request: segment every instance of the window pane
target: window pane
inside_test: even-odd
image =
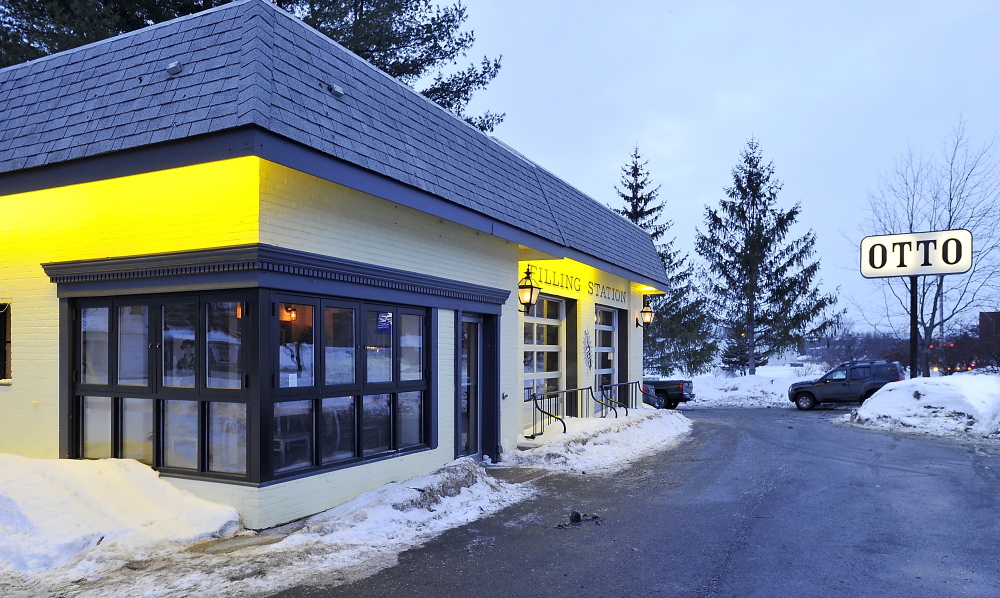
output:
[[[164,404],[163,439],[164,446],[163,461],[165,466],[190,469],[197,469],[198,443],[198,403],[193,401],[166,400]]]
[[[613,331],[603,330],[596,330],[597,340],[597,347],[614,347],[614,335]]]
[[[367,316],[367,381],[371,383],[376,382],[393,382],[392,359],[392,323],[393,316],[392,312],[380,311],[368,311]]]
[[[378,394],[376,395],[367,395],[362,398],[363,416],[363,455],[368,455],[388,451],[390,447],[390,412],[391,394]]]
[[[614,367],[613,362],[613,353],[609,352],[598,352],[597,355],[598,361],[597,365],[597,369],[611,369]]]
[[[128,458],[135,459],[148,465],[153,465],[153,444],[154,440],[153,419],[153,399],[125,398],[122,401],[122,458]]]
[[[607,310],[603,310],[599,309],[596,313],[597,313],[597,325],[612,326],[614,325],[614,312]]]
[[[356,368],[354,310],[349,308],[326,307],[325,312],[325,381],[326,385],[354,384]]]
[[[83,420],[82,457],[87,458],[108,458],[112,457],[111,448],[112,397],[83,397]]]
[[[313,404],[311,400],[274,403],[274,431],[272,465],[276,474],[312,466]]]
[[[108,384],[109,332],[109,308],[105,307],[81,309],[80,381],[85,384]]]
[[[398,393],[397,398],[396,424],[397,448],[401,449],[421,444],[423,443],[423,420],[422,416],[423,398],[423,391]]]
[[[279,303],[279,388],[314,387],[314,344],[313,305]]]
[[[535,332],[535,325],[531,323],[524,323],[523,328],[524,329],[523,340],[524,344],[534,344],[535,340],[534,336]]]
[[[527,351],[523,353],[523,364],[525,373],[532,373],[534,370],[534,352]]]
[[[214,472],[244,474],[246,470],[246,460],[247,414],[246,405],[241,403],[230,403],[214,402],[209,404],[208,469]]]
[[[556,325],[545,325],[545,340],[544,344],[551,345],[559,345],[559,327]]]
[[[242,373],[240,367],[241,333],[240,324],[243,305],[239,302],[207,303],[207,318],[206,322],[207,342],[206,360],[207,364],[207,387],[212,388],[242,388]]]
[[[149,338],[148,319],[148,305],[119,307],[118,312],[118,383],[122,385],[146,386],[149,384],[148,371]]]
[[[164,305],[162,309],[162,358],[163,368],[162,385],[168,387],[194,388],[195,384],[196,347],[195,340],[197,316],[197,306],[193,303]]]
[[[541,316],[548,319],[560,319],[560,303],[555,300],[544,300],[543,303],[544,315]]]
[[[550,351],[545,353],[545,372],[555,372],[559,371],[559,353],[554,351]]]
[[[400,379],[406,381],[421,380],[423,376],[423,316],[411,314],[400,314]]]
[[[353,397],[324,398],[322,404],[321,429],[322,460],[324,464],[355,457],[355,406]]]

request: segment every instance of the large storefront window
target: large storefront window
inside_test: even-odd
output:
[[[245,296],[219,294],[78,301],[76,312],[74,372],[76,409],[79,418],[77,452],[81,458],[131,458],[153,466],[181,471],[244,476],[247,470],[247,410],[245,346],[247,303]]]
[[[423,395],[428,387],[425,352],[427,348],[426,311],[417,309],[315,298],[282,296],[277,311],[279,315],[277,342],[274,349],[280,374],[274,409],[271,468],[276,475],[381,456],[425,446],[426,407]],[[323,346],[322,359],[313,361],[313,346]],[[313,313],[322,315],[322,326],[313,326]]]
[[[295,475],[427,447],[429,317],[426,309],[348,301],[328,297],[288,295],[263,290],[248,292],[77,300],[75,307],[74,370],[75,456],[86,458],[132,458],[177,475],[248,478],[252,463],[261,463],[253,479]],[[251,299],[259,297],[265,309],[251,310]],[[254,437],[262,439],[255,447],[247,444]]]

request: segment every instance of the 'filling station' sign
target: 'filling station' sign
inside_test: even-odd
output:
[[[972,267],[972,235],[969,231],[960,229],[944,231],[875,236],[865,237],[861,243],[861,272],[864,277],[869,278],[955,274],[964,273]]]

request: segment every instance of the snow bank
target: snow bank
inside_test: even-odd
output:
[[[754,408],[765,407],[794,408],[794,404],[788,400],[787,389],[791,383],[803,380],[812,380],[821,376],[824,371],[815,372],[810,375],[803,375],[802,368],[794,368],[786,366],[764,366],[757,368],[757,375],[748,376],[725,377],[715,376],[700,376],[693,379],[696,400],[681,404],[696,407],[749,407]]]
[[[99,561],[131,558],[165,543],[188,544],[209,538],[230,535],[240,527],[236,509],[202,500],[169,484],[148,467],[132,460],[103,460],[99,461],[36,459],[0,454],[0,573],[5,569],[25,573],[49,570],[77,563],[82,574]]]
[[[898,428],[938,435],[970,434],[985,436],[997,434],[1000,427],[1000,375],[972,375],[963,373],[945,377],[912,379],[887,384],[848,417],[852,423],[881,428]]]
[[[668,448],[690,430],[691,422],[681,414],[671,410],[632,409],[628,416],[620,415],[618,419],[608,418],[566,418],[567,433],[563,433],[558,422],[547,426],[545,433],[533,440],[539,446],[523,451],[507,451],[498,466],[503,467],[520,466],[539,467],[560,471],[599,472],[618,468],[651,452]]]

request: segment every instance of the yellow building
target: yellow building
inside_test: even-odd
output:
[[[459,456],[500,458],[530,435],[559,432],[543,409],[560,416],[591,417],[627,400],[641,376],[642,335],[636,324],[644,295],[667,283],[649,235],[543,169],[415,93],[264,0],[245,0],[0,71],[0,286],[0,451],[42,458],[133,458],[149,464],[177,486],[238,508],[248,528],[266,527],[324,510],[380,485],[427,472]],[[524,314],[516,292],[526,269],[542,294]]]

